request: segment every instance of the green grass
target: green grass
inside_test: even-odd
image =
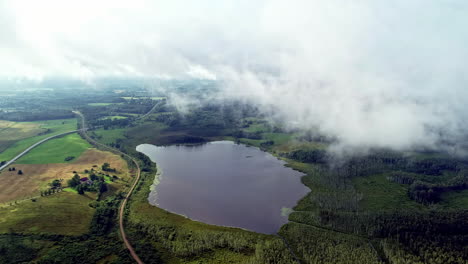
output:
[[[95,199],[86,195],[79,195],[68,192],[63,192],[45,197],[38,197],[36,203],[28,200],[13,205],[0,208],[0,233],[6,233],[12,231],[26,233],[40,233],[53,234],[78,235],[87,232],[93,215],[94,211],[88,204]]]
[[[38,123],[44,132],[48,132],[48,133],[31,137],[17,141],[12,146],[8,148],[4,151],[0,153],[0,161],[7,160],[11,159],[35,143],[45,138],[58,134],[77,129],[77,119],[61,119],[59,120],[55,120],[37,121],[31,123]]]
[[[106,116],[100,119],[103,119],[101,120],[108,119],[114,120],[119,119],[126,119],[129,117],[123,116],[115,115],[113,116]]]
[[[242,129],[246,132],[254,133],[257,132],[263,132],[270,131],[270,128],[268,127],[263,123],[258,123],[254,124],[251,124],[249,127]]]
[[[117,139],[121,139],[125,138],[125,136],[126,128],[120,128],[118,129],[107,129],[109,130],[101,129],[95,130],[91,132],[92,135],[96,135],[95,139],[102,143],[106,144],[115,143]]]
[[[468,190],[462,190],[460,191],[456,191],[446,192],[441,195],[441,200],[439,204],[443,206],[443,207],[452,208],[463,209],[467,209],[468,207]]]
[[[130,100],[134,99],[132,100],[146,99],[159,100],[163,100],[167,98],[165,97],[121,97],[121,98],[126,100]]]
[[[61,163],[66,163],[71,162],[75,160],[86,150],[92,146],[77,134],[71,134],[59,138],[53,139],[42,144],[32,150],[24,156],[20,158],[17,162],[19,164],[38,164]],[[72,156],[76,158],[68,162],[64,160],[64,159],[69,156]]]
[[[122,104],[120,103],[88,103],[89,106],[107,106],[117,104]]]
[[[262,135],[264,139],[274,141],[275,145],[285,144],[286,143],[291,140],[294,136],[293,134],[281,133],[265,133]]]
[[[78,194],[78,191],[77,190],[70,187],[66,188],[64,188],[63,191],[66,192]]]
[[[385,210],[389,210],[397,208],[402,209],[423,209],[424,206],[410,199],[407,194],[408,185],[400,184],[387,180],[387,174],[379,174],[366,177],[358,177],[353,179],[353,183],[358,193],[363,193],[364,197],[361,203],[364,209],[374,211]]]

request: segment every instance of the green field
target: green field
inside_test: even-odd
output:
[[[121,139],[125,138],[125,134],[126,130],[125,128],[117,128],[119,129],[115,129],[109,130],[101,129],[95,130],[90,133],[95,139],[102,143],[106,144],[115,143],[117,139]]]
[[[113,120],[120,119],[126,119],[129,117],[123,116],[115,115],[113,116],[106,116],[100,119],[103,119],[101,120],[109,119]]]
[[[129,100],[135,100],[146,99],[159,100],[163,100],[167,98],[165,97],[121,97],[122,99]]]
[[[454,191],[443,193],[441,196],[441,200],[440,204],[445,207],[452,208],[463,209],[467,209],[468,207],[468,190],[463,190],[459,191]]]
[[[59,138],[53,139],[42,144],[32,150],[24,156],[19,159],[16,163],[21,164],[38,164],[61,163],[66,163],[65,158],[71,156],[76,158],[67,162],[71,162],[77,158],[86,150],[92,146],[77,134],[71,134]]]
[[[358,177],[353,179],[353,183],[357,191],[364,194],[361,204],[366,210],[389,210],[397,208],[402,209],[424,209],[423,205],[409,198],[407,193],[408,187],[407,185],[395,183],[387,180],[387,174],[380,174],[366,177]]]
[[[95,210],[87,205],[95,199],[86,195],[79,195],[68,192],[63,192],[45,197],[40,197],[34,202],[30,200],[26,200],[17,204],[0,208],[0,233],[14,232],[31,233],[61,234],[68,235],[76,235],[88,232],[91,219]]]
[[[74,235],[84,233],[88,231],[89,225],[94,209],[88,206],[92,199],[86,196],[82,196],[70,193],[63,192],[53,195],[39,198],[34,202],[28,200],[11,206],[0,208],[2,216],[0,224],[0,232],[4,233],[14,229],[15,232],[38,233],[48,233]],[[49,213],[44,214],[45,210]]]
[[[120,103],[88,103],[89,106],[107,106],[117,104],[122,104]]]
[[[48,132],[41,135],[31,137],[17,141],[5,150],[0,153],[0,161],[7,160],[11,159],[35,143],[45,138],[62,133],[69,131],[76,130],[77,128],[77,123],[76,119],[60,119],[58,120],[51,120],[31,122],[29,123],[37,123],[43,132]]]

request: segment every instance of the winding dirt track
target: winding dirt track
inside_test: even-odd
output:
[[[80,131],[85,138],[90,142],[94,144],[98,145],[111,151],[122,155],[130,159],[135,165],[137,170],[135,179],[119,208],[119,228],[121,236],[126,247],[129,251],[134,260],[139,264],[143,264],[143,262],[136,253],[134,249],[128,240],[124,229],[124,225],[123,218],[125,209],[127,202],[140,179],[141,170],[139,165],[137,161],[132,157],[127,154],[116,149],[103,144],[96,141],[90,137],[86,132],[87,131],[85,123],[85,119],[83,115],[78,111],[74,111],[74,113],[81,117],[81,121],[82,126]]]

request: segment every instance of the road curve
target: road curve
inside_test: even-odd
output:
[[[77,132],[80,130],[72,130],[74,131],[70,131],[55,135],[48,137],[32,145],[22,152],[9,161],[4,164],[5,165],[0,166],[0,171],[2,170],[13,163],[18,159],[27,153],[34,148],[43,143],[51,139],[65,135]]]
[[[128,240],[124,228],[123,217],[126,204],[136,186],[139,181],[141,172],[140,167],[137,161],[132,157],[127,154],[116,149],[103,144],[96,141],[90,137],[86,132],[85,117],[78,111],[72,111],[80,117],[82,122],[81,131],[83,136],[90,142],[100,146],[106,148],[115,153],[118,153],[128,158],[135,164],[137,171],[135,179],[119,208],[119,228],[121,236],[126,247],[129,251],[134,260],[139,264],[143,264],[143,262],[136,253],[133,247]]]

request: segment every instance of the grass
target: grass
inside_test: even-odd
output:
[[[28,122],[38,126],[42,130],[38,132],[45,133],[44,134],[32,136],[21,140],[16,141],[10,146],[2,152],[0,154],[0,161],[7,160],[11,159],[26,149],[30,146],[39,141],[50,136],[58,134],[77,129],[77,123],[76,119],[62,119],[58,120],[51,120],[32,122]]]
[[[79,235],[87,232],[94,212],[94,210],[88,204],[96,198],[85,195],[79,195],[68,192],[62,192],[50,196],[37,198],[36,202],[30,201],[29,200],[9,206],[0,208],[0,233],[14,232],[31,233],[59,234],[68,235]]]
[[[364,194],[361,204],[365,209],[373,211],[385,210],[389,210],[397,208],[402,209],[423,209],[424,206],[410,199],[407,194],[408,185],[400,184],[387,180],[387,174],[379,174],[366,177],[358,177],[353,179],[353,183],[357,191]]]
[[[106,116],[100,119],[102,119],[103,120],[108,119],[115,120],[122,119],[126,119],[129,117],[123,116],[115,115],[113,116]]]
[[[96,138],[99,142],[106,144],[115,143],[117,139],[121,139],[125,138],[126,128],[120,128],[118,129],[107,129],[109,130],[101,129],[95,130],[90,133],[96,135],[95,139]]]
[[[89,106],[107,106],[117,104],[122,104],[120,103],[88,103]]]
[[[41,129],[39,124],[30,122],[16,122],[0,120],[0,152],[6,149],[19,140],[37,135],[43,131],[43,129]]]
[[[441,200],[439,204],[443,206],[444,207],[460,209],[467,209],[468,207],[468,190],[463,190],[459,191],[456,191],[446,192],[441,195]]]
[[[68,163],[72,161],[65,161],[65,158],[71,156],[77,158],[86,150],[92,146],[77,134],[71,134],[62,137],[53,139],[46,142],[38,146],[22,157],[15,163],[20,164],[39,164],[62,163]]]
[[[133,100],[131,99],[135,100],[146,99],[159,100],[163,100],[167,98],[165,97],[121,97],[122,99],[129,100]]]
[[[284,133],[265,133],[262,135],[264,139],[274,141],[274,143],[279,145],[284,144],[290,141],[294,136],[295,135]]]

